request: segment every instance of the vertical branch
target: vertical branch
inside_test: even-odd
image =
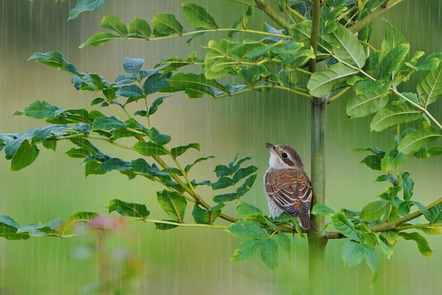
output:
[[[311,164],[312,168],[311,175],[311,180],[314,197],[313,198],[312,206],[318,203],[325,203],[325,145],[326,109],[327,101],[326,97],[319,98],[311,96]],[[326,240],[322,234],[320,233],[324,226],[324,216],[313,216],[312,220],[319,233],[311,232],[308,233],[309,248],[309,294],[323,294],[322,289],[324,282],[324,264]],[[312,21],[311,44],[316,57],[319,38],[320,19],[321,9],[320,0],[313,0],[312,7]],[[317,63],[316,59],[311,59],[309,64],[310,72],[317,72]]]

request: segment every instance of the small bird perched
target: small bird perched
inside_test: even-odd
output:
[[[296,150],[289,146],[285,145],[274,145],[266,142],[266,146],[270,151],[269,167],[264,176],[264,189],[267,197],[269,209],[269,214],[270,218],[276,218],[285,211],[290,215],[298,218],[301,226],[305,230],[309,229],[317,231],[313,223],[310,218],[310,210],[312,199],[312,192],[311,183],[307,175],[304,170],[302,161]]]

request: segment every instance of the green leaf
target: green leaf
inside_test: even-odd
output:
[[[392,50],[400,44],[407,43],[405,38],[404,37],[401,32],[394,27],[390,23],[386,21],[388,27],[381,45],[382,51],[382,57]]]
[[[245,216],[253,214],[263,214],[261,210],[258,208],[245,202],[241,201],[239,201],[238,204],[238,206],[235,212],[235,214],[243,216]]]
[[[145,60],[140,58],[127,58],[126,56],[124,63],[123,62],[123,67],[127,73],[130,73],[135,74],[139,72]]]
[[[193,166],[202,161],[206,161],[205,160],[214,158],[214,156],[205,156],[207,157],[203,157],[196,159],[193,163],[186,165],[186,166],[184,170],[187,172],[189,172],[189,171]]]
[[[220,204],[215,205],[215,206],[208,209],[204,209],[202,208],[197,204],[195,204],[193,209],[192,214],[196,223],[201,224],[213,224],[217,217],[218,218],[221,213],[221,210],[224,205]]]
[[[120,215],[125,216],[141,218],[144,220],[150,215],[150,212],[144,204],[139,204],[135,203],[127,202],[118,199],[114,199],[108,202],[108,212],[110,213],[114,211],[118,212]]]
[[[350,267],[356,266],[362,262],[365,256],[365,249],[363,245],[363,244],[350,240],[345,243],[341,249],[341,255],[344,262],[345,266]]]
[[[390,78],[393,72],[397,71],[401,65],[407,55],[409,51],[409,44],[403,43],[393,48],[390,52],[381,59],[380,64],[380,79],[385,79]]]
[[[2,237],[8,240],[14,240],[29,239],[30,237],[28,233],[19,233],[18,230],[20,226],[11,217],[4,215],[0,215],[0,237]]]
[[[79,72],[75,65],[72,64],[68,62],[60,51],[53,51],[45,53],[38,52],[34,53],[28,60],[28,61],[32,60],[36,60],[36,62],[40,63],[47,66],[54,67],[60,70],[69,72],[75,75],[84,75],[83,73]]]
[[[156,229],[161,230],[167,230],[172,229],[178,227],[178,225],[171,224],[158,222],[159,223],[155,223],[156,227]],[[171,220],[162,220],[164,221],[175,222],[177,221]]]
[[[366,205],[361,211],[360,218],[369,221],[376,221],[389,212],[390,207],[390,203],[388,201],[384,200],[380,200],[372,202],[371,202]]]
[[[333,52],[337,58],[356,66],[361,69],[364,65],[366,60],[366,56],[363,47],[355,35],[348,29],[342,25],[339,24],[334,32],[332,33],[333,39],[331,43],[333,48]]]
[[[112,116],[110,117],[98,117],[94,119],[92,126],[94,130],[109,130],[115,128],[124,128],[129,126],[130,124],[122,122],[114,117]]]
[[[22,169],[28,166],[34,162],[37,157],[39,153],[39,151],[35,144],[31,145],[30,146],[27,142],[23,142],[14,154],[12,158],[11,165],[11,170],[13,171],[17,171]]]
[[[280,232],[277,233],[277,234],[273,236],[274,239],[282,249],[288,252],[290,252],[291,248],[290,243],[290,239],[287,234]]]
[[[354,226],[342,213],[338,212],[331,215],[332,219],[334,225],[338,231],[352,240],[359,242],[361,240],[360,239],[356,233]]]
[[[185,197],[176,192],[164,190],[161,192],[157,192],[157,198],[162,208],[168,216],[181,223],[183,223],[185,211],[187,207],[187,202]]]
[[[99,32],[90,37],[88,40],[80,45],[80,48],[84,48],[86,45],[97,46],[101,45],[109,41],[118,39],[122,39],[123,37],[106,32]]]
[[[226,193],[228,194],[223,194],[214,196],[213,199],[214,202],[219,203],[232,201],[238,198],[238,195],[235,193]]]
[[[393,231],[389,230],[391,231],[386,231],[381,233],[381,236],[389,243],[387,244],[394,245],[396,243],[399,232],[397,231]]]
[[[379,265],[379,261],[377,257],[376,253],[370,246],[363,244],[362,244],[364,248],[365,252],[365,260],[367,264],[372,271],[373,273],[373,278],[372,280],[373,282],[377,280]]]
[[[164,99],[168,97],[167,96],[163,96],[154,100],[154,101],[150,107],[147,115],[149,116],[153,114],[157,111],[158,107],[158,106],[162,104]]]
[[[89,212],[81,211],[83,212],[78,212],[70,216],[66,222],[63,226],[62,230],[65,232],[72,230],[75,224],[80,223],[91,223],[95,218],[99,217],[99,214],[93,212]]]
[[[378,237],[377,238],[378,242],[380,247],[382,251],[387,257],[389,259],[393,254],[393,250]]]
[[[89,156],[90,154],[90,153],[87,149],[81,148],[76,148],[74,147],[67,151],[66,153],[69,157],[76,158],[85,158]]]
[[[395,171],[398,166],[405,160],[405,155],[402,153],[398,152],[397,148],[396,147],[393,149],[382,159],[381,164],[381,171],[384,172],[390,172]]]
[[[435,140],[442,138],[442,130],[438,128],[431,126],[411,132],[406,135],[398,146],[398,150],[406,155],[419,151],[422,147]]]
[[[75,19],[76,18],[82,13],[86,11],[97,11],[101,9],[104,3],[104,0],[77,0],[76,4],[74,8],[70,10],[69,15],[69,20]]]
[[[168,36],[172,34],[175,34],[182,35],[183,29],[182,25],[178,22],[174,15],[170,14],[167,14],[161,13],[159,14],[158,14],[152,19],[153,33],[156,37]]]
[[[231,260],[234,261],[245,261],[251,258],[257,251],[263,242],[263,240],[261,239],[248,239],[237,246]]]
[[[442,223],[442,204],[440,204],[434,207],[429,210],[432,217],[432,219],[431,223]]]
[[[147,142],[139,141],[134,145],[134,149],[141,154],[145,156],[152,156],[159,155],[157,156],[163,155],[167,155],[167,151],[160,145],[153,142]]]
[[[164,145],[170,142],[171,138],[169,135],[161,134],[158,130],[153,127],[150,130],[149,134],[149,138],[155,143],[159,145]]]
[[[381,159],[379,159],[379,157],[375,155],[370,155],[366,157],[359,163],[363,163],[365,164],[370,168],[374,170],[381,170]]]
[[[400,124],[413,121],[418,119],[421,117],[422,111],[418,109],[407,103],[403,103],[398,105],[390,105],[382,109],[374,116],[370,125],[371,131],[381,131],[389,127],[395,126]]]
[[[168,80],[172,88],[170,90],[171,92],[184,91],[189,98],[201,98],[205,93],[213,97],[218,96],[222,94],[228,94],[226,87],[222,85],[215,80],[206,79],[205,75],[201,74],[197,75],[192,73],[177,73]]]
[[[191,24],[198,28],[213,29],[218,29],[218,26],[217,26],[214,18],[202,7],[193,3],[182,3],[183,10],[184,14],[188,20]]]
[[[419,100],[422,106],[426,108],[430,104],[436,101],[440,97],[442,96],[442,62],[438,68],[434,70],[429,72],[427,76],[417,85],[417,92],[419,96]]]
[[[144,20],[139,18],[136,18],[129,24],[128,29],[129,36],[134,37],[142,38],[148,40],[151,35],[151,29],[148,23]]]
[[[116,96],[121,96],[131,98],[125,103],[127,104],[133,101],[138,101],[138,99],[142,98],[146,95],[143,94],[143,90],[138,86],[133,84],[131,85],[126,85],[119,88],[116,93]]]
[[[311,213],[314,215],[319,216],[324,216],[335,213],[334,212],[334,210],[327,206],[323,204],[317,203],[319,204],[315,204],[313,208]]]
[[[414,183],[410,176],[408,172],[403,172],[401,175],[403,191],[403,196],[405,201],[409,201],[411,198],[413,194],[413,191]]]
[[[290,27],[289,32],[291,36],[293,36],[294,40],[297,42],[303,43],[305,47],[310,47],[310,38],[312,27],[312,21],[310,20],[306,20],[295,24]]]
[[[359,72],[341,63],[337,63],[328,69],[323,71],[317,72],[313,74],[308,82],[307,87],[310,91],[310,95],[317,97],[322,97],[326,95],[341,84],[345,79]]]
[[[74,144],[86,150],[91,154],[97,154],[101,153],[90,141],[82,137],[79,137],[75,138],[70,138],[69,140]]]
[[[278,246],[276,242],[271,239],[267,239],[262,242],[261,247],[261,257],[265,264],[271,269],[276,269],[279,267],[278,260]]]
[[[45,118],[54,117],[56,112],[60,109],[59,108],[51,105],[45,101],[41,101],[37,100],[26,107],[23,111],[18,114],[23,114],[30,117],[37,119],[41,119]]]
[[[400,236],[407,240],[412,240],[416,242],[419,250],[423,256],[428,257],[432,256],[433,251],[429,246],[428,242],[423,236],[416,232],[408,233],[404,232],[400,232],[399,235]]]
[[[101,27],[117,32],[120,36],[125,37],[127,36],[128,32],[126,25],[123,23],[121,21],[117,16],[113,15],[109,15],[109,16],[104,17],[100,24]]]
[[[232,179],[228,177],[224,176],[222,176],[215,182],[211,185],[213,190],[216,190],[226,188],[233,185],[234,184]]]
[[[188,149],[193,148],[199,151],[200,151],[200,144],[198,143],[189,143],[189,144],[182,146],[176,147],[171,149],[171,153],[175,158],[185,153]]]
[[[253,173],[254,173],[259,169],[255,166],[251,166],[244,168],[240,168],[240,169],[236,171],[233,177],[233,183],[235,184],[239,182],[242,179],[248,176]]]
[[[229,225],[226,229],[226,231],[233,235],[237,237],[244,238],[248,238],[263,239],[267,238],[267,231],[259,224],[255,222],[248,220],[241,220]]]
[[[169,82],[166,80],[170,78],[172,74],[170,73],[165,75],[159,74],[161,73],[156,73],[156,74],[149,76],[145,81],[143,85],[143,89],[144,89],[146,95],[152,94],[169,85]]]
[[[236,194],[240,197],[244,195],[244,194],[248,192],[253,185],[257,177],[257,174],[254,174],[247,178],[244,182],[240,187],[238,187]]]

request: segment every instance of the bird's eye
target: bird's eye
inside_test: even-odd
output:
[[[285,153],[283,153],[281,154],[282,158],[288,158],[288,155]]]

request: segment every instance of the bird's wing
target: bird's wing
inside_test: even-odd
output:
[[[310,209],[312,198],[312,192],[310,180],[304,171],[299,169],[277,169],[279,170],[274,170],[267,174],[265,180],[265,187],[267,195],[274,201],[277,206],[293,216],[298,216],[299,214],[310,215]]]

